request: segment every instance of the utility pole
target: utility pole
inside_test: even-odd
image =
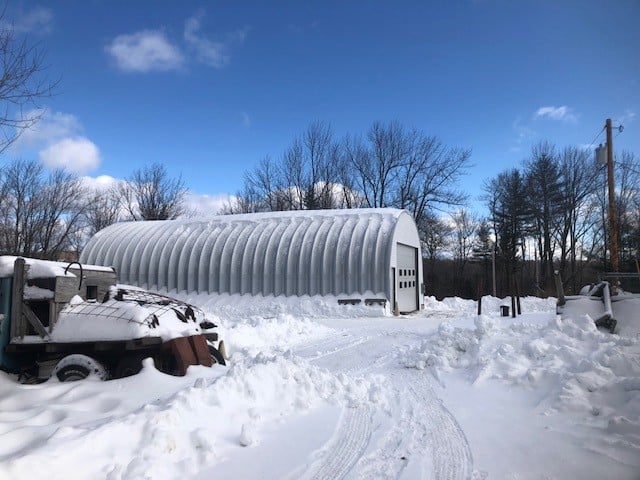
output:
[[[618,243],[618,239],[617,218],[615,200],[614,178],[613,159],[612,126],[611,118],[606,120],[607,157],[608,185],[609,209],[609,218],[610,232],[609,236],[610,242],[610,248],[612,271],[617,274],[619,270]],[[616,286],[614,284],[614,292]]]

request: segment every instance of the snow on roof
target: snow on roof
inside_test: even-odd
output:
[[[160,337],[165,341],[178,337],[196,335],[201,333],[199,326],[195,321],[184,322],[180,320],[173,309],[154,305],[141,305],[131,302],[124,302],[112,300],[102,303],[93,303],[85,302],[69,305],[61,311],[56,325],[51,334],[51,341],[64,342],[106,340],[126,340],[145,337]]]
[[[28,278],[47,278],[61,276],[68,276],[75,277],[73,273],[67,270],[68,266],[78,268],[77,264],[66,262],[61,262],[13,256],[0,256],[0,277],[5,277],[12,276],[14,271],[14,266],[16,258],[23,258],[29,267],[27,275]],[[109,267],[98,266],[92,265],[83,265],[83,268],[90,268],[91,270],[108,271],[114,271]]]
[[[210,217],[202,220],[186,219],[164,221],[127,222],[110,225],[90,240],[81,255],[81,261],[116,266],[121,281],[159,290],[260,295],[334,295],[371,292],[383,297],[389,295],[389,272],[394,237],[399,236],[399,242],[419,248],[418,232],[410,215],[402,209],[368,209],[271,212]]]
[[[78,295],[60,311],[58,318],[49,338],[43,339],[39,335],[12,340],[17,343],[75,342],[127,340],[146,337],[159,337],[166,341],[179,337],[202,334],[199,324],[206,320],[204,311],[180,301],[148,292],[125,288],[113,287],[110,292],[111,298],[103,303],[82,300]]]
[[[67,263],[43,260],[21,257],[29,267],[28,274],[27,273],[28,278],[43,278],[61,276],[76,276],[69,272],[65,274],[65,270],[69,264]],[[15,260],[20,257],[13,256],[0,256],[0,276],[9,276],[13,275]]]

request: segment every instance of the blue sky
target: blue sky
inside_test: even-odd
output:
[[[57,2],[10,1],[4,18],[13,20],[16,32],[45,47],[50,76],[62,78],[57,95],[41,103],[48,111],[37,129],[26,134],[0,161],[17,157],[40,159],[47,165],[61,164],[91,178],[106,176],[119,179],[152,162],[164,163],[172,175],[182,174],[188,188],[206,204],[239,190],[243,174],[267,155],[276,157],[315,119],[330,123],[336,135],[364,133],[374,121],[395,121],[437,136],[450,146],[471,148],[474,167],[462,186],[473,197],[481,194],[481,182],[507,168],[520,165],[534,143],[546,139],[558,145],[590,146],[608,116],[626,127],[615,139],[615,148],[640,153],[640,0],[512,1],[484,0],[418,1],[246,1],[65,1]]]

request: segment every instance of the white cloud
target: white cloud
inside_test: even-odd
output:
[[[43,7],[38,6],[25,13],[19,13],[17,14],[13,23],[8,25],[7,22],[3,22],[3,26],[8,26],[12,27],[14,32],[19,33],[28,33],[45,34],[51,32],[53,24],[53,14],[51,10]]]
[[[227,204],[233,201],[234,197],[228,194],[216,194],[212,195],[202,194],[197,194],[193,192],[189,192],[187,195],[187,199],[186,203],[188,212],[201,216],[210,216],[215,215]]]
[[[83,135],[83,129],[81,123],[75,115],[39,109],[26,113],[30,117],[39,119],[33,126],[25,130],[15,143],[10,148],[14,155],[28,154],[37,151],[41,161],[47,168],[64,168],[75,173],[83,174],[95,169],[100,165],[101,159],[98,147]]]
[[[549,118],[555,120],[570,122],[576,122],[578,119],[578,115],[574,113],[572,109],[567,106],[561,106],[557,107],[553,106],[546,106],[538,109],[535,114],[535,118]]]
[[[632,123],[636,116],[635,112],[629,109],[627,109],[623,115],[622,115],[618,118],[618,122],[622,124],[627,123]]]
[[[520,144],[533,138],[538,134],[531,128],[527,125],[523,124],[519,117],[513,122],[512,126],[513,130],[517,133],[517,143]]]
[[[73,115],[60,112],[54,112],[38,109],[27,113],[26,117],[35,118],[39,117],[39,120],[32,126],[24,131],[13,146],[16,150],[20,150],[33,147],[45,143],[51,143],[66,137],[78,135],[82,131],[82,127],[78,119]]]
[[[204,14],[201,12],[196,15],[188,19],[185,24],[184,37],[187,43],[195,53],[199,61],[209,66],[216,68],[222,68],[228,64],[230,60],[230,50],[232,46],[243,43],[246,37],[248,30],[247,28],[241,29],[226,36],[225,41],[214,41],[204,36],[201,32],[201,22]]]
[[[99,150],[95,144],[86,138],[82,137],[76,137],[72,138],[65,138],[49,146],[40,152],[40,158],[44,165],[50,168],[63,168],[69,171],[80,174],[88,172],[97,168],[100,164],[100,154]]]
[[[128,72],[170,71],[180,69],[184,63],[184,58],[179,48],[170,42],[162,31],[145,30],[133,34],[116,36],[105,49],[115,60],[118,67],[122,70]]]
[[[103,191],[107,190],[123,181],[107,175],[100,175],[102,176],[95,177],[85,176],[81,177],[81,181],[86,188],[95,191]]]

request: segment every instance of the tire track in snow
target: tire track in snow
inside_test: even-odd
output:
[[[455,419],[442,403],[430,384],[428,378],[418,372],[403,369],[390,376],[396,392],[397,409],[394,413],[395,424],[380,442],[378,447],[360,460],[356,469],[359,478],[396,479],[401,477],[405,469],[412,467],[421,471],[421,477],[439,480],[464,480],[472,478],[473,470],[473,460],[466,436]]]
[[[329,355],[333,355],[343,350],[347,349],[363,343],[368,339],[345,334],[339,336],[331,335],[309,345],[303,345],[292,350],[297,355],[312,361]]]
[[[344,408],[339,422],[332,436],[328,441],[316,454],[319,458],[309,466],[305,472],[298,477],[306,480],[338,480],[347,476],[362,456],[370,441],[372,430],[372,409],[364,405],[353,408]],[[347,337],[329,339],[320,345],[313,345],[295,352],[303,357],[314,351],[324,350],[324,354],[316,355],[310,359],[311,363],[320,366],[331,363],[339,365],[336,370],[345,373],[360,373],[385,363],[389,358],[379,357],[372,362],[366,354],[362,354],[361,349],[365,353],[371,350],[371,344],[375,343],[370,339],[348,335]]]
[[[444,405],[431,386],[429,378],[419,371],[406,370],[404,374],[408,387],[418,407],[423,408],[422,415],[422,420],[427,429],[425,439],[431,452],[434,478],[439,480],[450,479],[471,479],[473,472],[473,460],[467,438],[455,418]]]
[[[344,408],[338,427],[333,435],[322,450],[320,459],[311,465],[300,478],[307,480],[339,480],[344,478],[351,470],[361,457],[369,442],[372,430],[371,411],[370,407]]]
[[[421,476],[438,480],[465,480],[473,477],[473,460],[466,436],[451,413],[446,408],[432,387],[428,376],[419,371],[399,367],[390,377],[395,390],[396,408],[391,421],[395,423],[382,438],[378,447],[365,457],[361,456],[369,445],[373,428],[373,413],[369,410],[365,415],[362,408],[346,409],[332,437],[319,452],[320,458],[312,464],[302,478],[324,480],[332,478],[342,478],[351,472],[358,478],[400,478],[407,467],[422,471]],[[310,345],[298,353],[309,358],[311,352],[324,352],[309,359],[311,363],[324,367],[332,366],[331,370],[351,374],[356,374],[378,370],[392,361],[392,353],[386,349],[387,335],[382,334],[367,338],[357,337],[351,334],[335,338],[327,338],[320,344]]]

